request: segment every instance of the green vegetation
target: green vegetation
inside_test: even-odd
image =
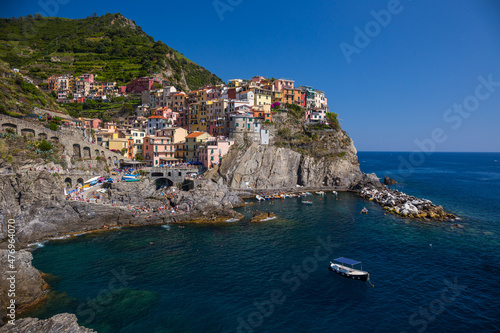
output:
[[[298,105],[292,104],[285,104],[286,109],[288,110],[288,114],[294,118],[300,120],[304,118],[305,114],[305,109]]]
[[[44,152],[51,150],[53,148],[52,144],[51,144],[44,139],[40,142],[38,144],[38,149],[39,149]]]
[[[61,105],[71,116],[76,117],[99,118],[104,122],[111,121],[113,117],[125,116],[134,114],[134,111],[137,106],[141,104],[141,100],[137,97],[130,95],[126,97],[113,97],[110,102],[105,102],[101,100],[86,100],[85,103],[68,103]]]
[[[165,80],[181,89],[196,89],[207,84],[222,83],[221,79],[188,59],[183,55],[160,41],[156,41],[132,21],[118,13],[105,15],[98,17],[94,16],[81,19],[70,19],[51,17],[43,17],[39,15],[8,19],[4,18],[0,19],[0,58],[13,66],[29,72],[30,78],[45,79],[52,74],[67,74],[80,75],[84,73],[96,73],[98,81],[115,81],[119,84],[125,84],[138,77],[159,73]],[[166,75],[170,70],[172,75]],[[184,83],[183,75],[188,85]]]
[[[0,133],[0,157],[5,163],[5,167],[9,166],[15,169],[20,166],[24,165],[29,161],[35,161],[39,163],[47,163],[52,162],[66,168],[66,160],[60,155],[64,150],[62,146],[58,143],[52,143],[45,140],[38,141],[31,138],[31,136],[19,136],[8,132],[6,133]]]
[[[332,128],[336,130],[340,130],[340,125],[338,119],[337,120],[338,115],[337,113],[331,112],[327,112],[326,115],[328,122]]]
[[[54,131],[57,131],[58,127],[58,125],[56,123],[52,122],[49,124],[49,128]]]
[[[275,145],[279,147],[289,148],[303,155],[311,156],[317,158],[322,158],[335,159],[339,158],[350,157],[349,151],[351,140],[345,131],[341,130],[337,120],[337,114],[331,114],[329,117],[330,126],[325,124],[316,124],[304,125],[304,119],[305,109],[296,105],[286,105],[287,117],[275,119],[276,132],[275,141]]]
[[[57,110],[61,110],[55,101],[55,98],[44,93],[34,85],[25,81],[21,76],[11,73],[8,64],[0,60],[0,113],[12,116],[20,116],[31,113],[34,107],[47,108]]]

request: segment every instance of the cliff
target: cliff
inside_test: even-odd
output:
[[[80,201],[67,201],[64,196],[62,177],[45,171],[27,171],[11,176],[0,176],[0,248],[6,248],[7,222],[11,215],[15,221],[16,231],[15,235],[19,248],[29,243],[70,233],[100,229],[105,225],[144,225],[204,219],[213,213],[233,218],[238,214],[231,209],[242,204],[242,200],[235,194],[229,191],[226,186],[209,181],[204,181],[188,192],[177,191],[175,195],[167,200],[155,188],[154,184],[147,179],[137,183],[115,183],[109,191],[104,196],[103,200],[107,202],[113,202],[117,205],[89,203]],[[177,208],[184,214],[172,214],[168,211],[164,213],[158,212],[154,209],[166,204]],[[149,207],[152,211],[134,216],[134,209],[129,209],[128,205]],[[187,213],[188,204],[192,205]]]
[[[45,320],[41,320],[36,318],[25,318],[16,320],[15,325],[6,325],[0,328],[0,333],[22,333],[33,332],[56,333],[90,333],[95,332],[94,330],[85,328],[78,325],[77,318],[74,314],[62,313],[54,316]]]
[[[366,175],[360,170],[355,146],[349,136],[337,126],[317,125],[304,125],[300,108],[295,114],[291,108],[287,113],[275,114],[274,125],[271,129],[271,141],[269,145],[263,145],[254,141],[246,140],[246,136],[242,136],[243,139],[236,138],[236,144],[222,160],[219,166],[207,176],[234,189],[241,189],[249,187],[263,189],[291,188],[297,185],[309,187],[316,187],[325,186],[338,188],[339,190],[358,187],[362,184],[371,184],[377,187],[381,186],[376,175]]]
[[[16,309],[18,310],[37,301],[42,298],[45,294],[44,290],[46,289],[47,285],[41,276],[41,273],[30,264],[33,258],[31,253],[24,250],[22,250],[15,253],[15,270],[15,293]],[[5,321],[7,314],[7,306],[9,305],[10,299],[8,293],[10,286],[7,279],[11,274],[7,273],[8,269],[3,269],[0,285],[0,293],[2,296],[0,299],[0,325]],[[2,263],[2,267],[6,267],[8,262],[8,250],[0,250],[0,259]],[[4,332],[1,328],[0,332]]]
[[[378,182],[376,177],[364,175],[359,168],[354,147],[350,154],[342,157],[337,156],[331,157],[316,157],[305,155],[288,148],[283,148],[253,143],[246,147],[234,148],[225,156],[216,172],[215,178],[219,180],[219,184],[225,184],[231,188],[244,188],[248,186],[261,189],[288,188],[298,185],[309,187],[318,187],[323,186],[336,187],[340,189],[345,189],[356,186],[362,182]]]

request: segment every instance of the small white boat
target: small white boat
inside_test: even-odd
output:
[[[325,195],[325,192],[321,191],[317,191],[319,192],[314,192],[317,194],[322,196]]]
[[[365,281],[369,280],[369,273],[362,270],[362,265],[359,270],[354,268],[355,265],[361,265],[361,262],[347,258],[342,257],[333,260],[338,263],[330,262],[329,269],[341,276],[357,280]],[[350,265],[351,267],[345,266]]]
[[[308,205],[312,205],[312,202],[307,200],[306,201],[302,201],[302,203]]]
[[[332,191],[333,194],[336,195],[338,194],[337,191]]]
[[[256,195],[256,199],[259,201],[265,201],[265,198],[261,197],[260,195]]]

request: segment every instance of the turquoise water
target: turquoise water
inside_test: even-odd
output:
[[[236,222],[219,225],[193,225],[162,227],[125,228],[104,233],[51,242],[34,251],[34,266],[50,275],[51,294],[48,301],[27,315],[46,318],[60,312],[77,313],[80,324],[104,332],[453,332],[492,332],[500,330],[499,234],[500,230],[500,154],[433,154],[410,172],[401,172],[399,157],[409,158],[408,153],[358,153],[362,171],[376,173],[381,177],[388,175],[401,181],[395,187],[411,194],[427,198],[460,216],[461,229],[450,223],[427,223],[384,214],[383,209],[350,193],[340,193],[337,201],[334,195],[308,197],[314,205],[302,205],[299,199],[258,203],[239,210],[248,215],[254,210],[272,211],[280,217],[263,223]],[[369,271],[373,285],[340,277],[327,270],[328,260],[344,256],[362,261],[364,269]],[[366,206],[369,210],[368,216],[358,213]]]

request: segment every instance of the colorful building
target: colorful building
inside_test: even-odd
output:
[[[148,117],[147,128],[147,134],[150,135],[154,135],[157,130],[163,129],[172,126],[172,121],[167,118],[162,116],[156,115]]]
[[[226,155],[232,145],[234,145],[234,140],[214,140],[212,141],[207,141],[205,146],[200,147],[198,153],[198,161],[202,163],[207,168],[211,168],[216,165],[220,163],[221,158]]]
[[[198,161],[198,149],[202,146],[208,141],[212,141],[214,138],[206,132],[194,132],[186,136],[186,140],[184,144],[185,158],[185,162],[194,162]]]

